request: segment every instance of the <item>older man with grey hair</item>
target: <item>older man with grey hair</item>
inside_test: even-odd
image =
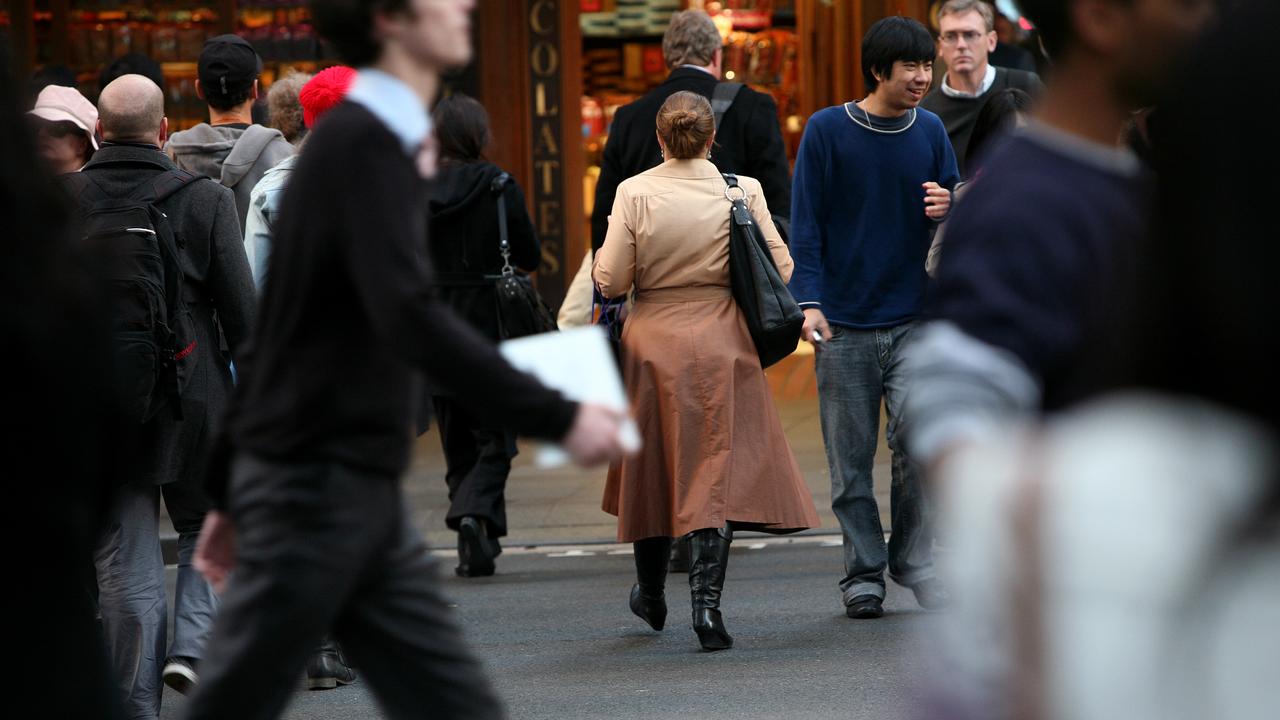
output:
[[[154,203],[174,237],[182,274],[184,309],[189,311],[191,328],[183,336],[183,381],[177,396],[169,401],[179,412],[163,410],[136,428],[136,443],[125,449],[128,481],[119,488],[95,557],[103,631],[130,718],[156,718],[160,709],[162,681],[185,693],[192,686],[217,604],[216,595],[190,563],[208,505],[201,486],[213,426],[223,413],[232,385],[229,358],[219,351],[222,336],[234,352],[247,335],[255,307],[253,286],[241,239],[233,192],[219,184],[178,169],[161,150],[168,133],[163,94],[151,79],[130,73],[111,82],[100,94],[98,131],[105,142],[84,169],[63,179],[83,212],[124,199]],[[159,532],[159,503],[162,498],[178,535],[178,573],[174,604],[174,638],[168,642],[165,574]]]
[[[597,250],[603,243],[618,184],[663,162],[656,136],[656,121],[659,109],[669,96],[680,91],[692,91],[710,99],[717,114],[716,144],[710,158],[720,171],[756,178],[761,182],[770,213],[784,222],[790,211],[790,172],[774,98],[738,83],[722,83],[723,43],[716,25],[704,11],[690,10],[675,13],[663,40],[664,58],[671,71],[665,82],[638,100],[617,110],[604,151],[592,216],[592,247]]]
[[[992,6],[981,0],[947,0],[938,10],[938,55],[948,67],[940,84],[923,99],[920,106],[935,113],[942,119],[952,144],[962,176],[968,179],[973,173],[966,152],[979,113],[988,98],[1004,89],[1013,88],[1026,92],[1034,98],[1041,94],[1043,86],[1037,74],[990,64],[990,55],[998,43]]]

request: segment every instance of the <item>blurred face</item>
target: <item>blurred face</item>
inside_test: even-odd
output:
[[[415,60],[440,70],[465,66],[472,58],[470,15],[476,0],[410,0],[409,12],[398,14],[388,19],[383,27],[383,32],[387,38],[398,41]]]
[[[1119,90],[1138,107],[1153,103],[1172,79],[1171,75],[1178,61],[1184,57],[1213,15],[1214,0],[1130,0],[1120,4],[1119,15],[1125,32],[1117,48],[1120,64],[1118,76]]]
[[[932,61],[895,61],[889,77],[877,77],[879,84],[874,93],[890,108],[896,111],[904,112],[917,106],[927,92],[932,82]]]
[[[939,19],[939,54],[947,66],[948,71],[960,74],[986,71],[989,53],[995,48],[997,41],[996,34],[987,30],[985,21],[980,13],[972,11],[960,14],[948,14]]]
[[[60,174],[79,170],[87,160],[89,143],[84,131],[71,122],[52,122],[38,119],[35,124],[37,151],[46,164],[56,173]]]

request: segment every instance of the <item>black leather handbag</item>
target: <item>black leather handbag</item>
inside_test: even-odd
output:
[[[730,217],[729,266],[732,294],[743,314],[762,366],[766,369],[794,352],[799,342],[804,321],[803,312],[783,281],[770,252],[767,241],[746,204],[746,195],[734,174],[723,174],[727,184],[725,196],[731,203]]]
[[[499,329],[503,340],[558,330],[554,314],[537,291],[528,275],[517,271],[511,266],[507,218],[504,195],[506,186],[511,180],[510,175],[504,172],[492,181],[491,189],[497,200],[500,244],[500,251],[503,261],[501,275],[495,280],[496,304]]]

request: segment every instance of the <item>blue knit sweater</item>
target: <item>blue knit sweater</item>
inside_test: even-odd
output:
[[[901,131],[886,133],[865,128],[865,116],[852,104],[823,109],[810,118],[803,135],[794,171],[790,247],[796,266],[789,288],[802,307],[820,307],[830,323],[857,328],[893,327],[921,316],[927,287],[925,264],[933,223],[925,214],[923,182],[934,181],[951,190],[959,180],[955,157],[943,124],[935,114],[918,108],[913,121],[900,123]],[[872,116],[875,126],[883,123]]]

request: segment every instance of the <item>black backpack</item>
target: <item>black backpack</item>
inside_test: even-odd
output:
[[[183,294],[183,274],[179,260],[179,243],[158,204],[193,182],[204,178],[182,170],[167,170],[142,183],[125,197],[112,197],[85,171],[64,176],[78,205],[85,243],[103,262],[102,269],[111,286],[117,381],[124,415],[136,424],[152,420],[167,403],[176,419],[182,419],[180,396],[195,361],[196,340],[192,319]]]

